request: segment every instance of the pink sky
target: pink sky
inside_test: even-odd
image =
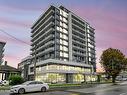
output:
[[[37,0],[39,1],[31,0],[18,0],[14,1],[10,0],[1,0],[0,3],[0,29],[1,29],[14,36],[24,41],[29,44],[30,44],[30,32],[31,32],[30,28],[33,23],[44,11],[48,6],[52,4],[59,5],[61,4],[80,16],[92,25],[95,29],[96,49],[97,64],[97,68],[100,68],[99,61],[100,56],[103,50],[104,50],[110,47],[117,48],[121,50],[126,56],[127,54],[127,42],[126,44],[127,38],[127,0],[42,0]],[[17,67],[17,65],[21,60],[23,58],[30,54],[30,46],[20,42],[8,36],[1,32],[0,33],[0,40],[3,41],[7,42],[4,53],[5,55],[4,59],[8,61],[8,64],[12,66]]]

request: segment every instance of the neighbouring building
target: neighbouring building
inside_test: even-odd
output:
[[[0,66],[3,62],[2,58],[4,57],[3,51],[4,53],[4,47],[6,43],[4,42],[0,42]]]
[[[95,35],[94,28],[92,28],[90,24],[83,19],[64,7],[62,6],[58,7],[54,6],[51,5],[39,18],[33,25],[31,28],[31,52],[31,63],[29,67],[28,75],[31,75],[32,81],[34,74],[34,65],[36,60],[36,75],[35,80],[43,81],[47,82],[64,83],[73,83],[87,81],[91,81],[91,77],[94,73],[96,70],[95,46]]]
[[[29,68],[29,66],[31,62],[31,56],[26,56],[28,57],[23,58],[19,64],[18,63],[18,68],[21,72],[21,76],[23,77],[25,81],[28,81],[29,79],[30,74],[28,74]],[[29,76],[28,77],[28,75],[29,75]]]
[[[20,70],[17,69],[8,65],[7,66],[7,62],[6,60],[4,65],[0,65],[0,80],[8,80],[9,76],[14,75],[20,75]]]

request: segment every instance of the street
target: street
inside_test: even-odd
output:
[[[83,95],[85,94],[80,94],[75,92],[61,91],[51,91],[47,92],[37,92],[31,93],[21,94],[24,95]],[[9,91],[4,91],[6,92],[1,92],[0,95],[9,95]],[[18,95],[20,94],[16,94],[14,95]]]
[[[41,92],[36,92],[32,93],[22,94],[23,95],[127,95],[127,82],[122,83],[117,85],[107,84],[101,84],[96,87],[92,88],[86,88],[78,89],[74,89],[63,91],[55,91]],[[9,95],[9,91],[2,91],[1,90],[0,95]]]
[[[85,93],[82,95],[127,95],[127,82],[124,82],[117,85],[107,84],[103,84],[96,86],[98,87],[92,88],[78,89],[68,90],[74,92]]]

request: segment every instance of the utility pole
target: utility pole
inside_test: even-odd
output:
[[[37,44],[35,44],[35,51],[34,64],[34,81],[36,78],[36,67],[37,57],[36,59],[37,55]]]
[[[93,71],[93,67],[92,62],[90,62],[91,68],[91,82],[92,84],[92,79]]]

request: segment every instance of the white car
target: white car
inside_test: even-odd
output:
[[[3,81],[0,81],[0,86],[2,86],[9,85],[9,81],[5,80],[1,80]]]
[[[11,87],[10,90],[10,94],[15,93],[24,94],[22,93],[31,92],[40,91],[44,92],[48,90],[49,88],[48,84],[43,82],[35,81],[28,81],[20,85],[16,85]]]

